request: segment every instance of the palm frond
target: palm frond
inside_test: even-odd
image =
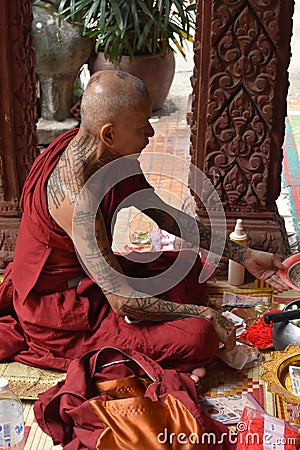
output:
[[[173,44],[184,57],[184,43],[193,39],[191,34],[195,27],[196,0],[60,0],[58,12],[60,21],[64,18],[73,24],[80,19],[84,25],[83,34],[95,39],[96,51],[103,49],[107,60],[120,62],[123,54],[131,56],[143,53],[158,53],[165,54],[171,50]]]

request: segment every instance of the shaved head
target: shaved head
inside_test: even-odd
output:
[[[123,119],[128,119],[131,113],[134,113],[134,109],[139,107],[146,102],[151,102],[150,95],[145,85],[141,80],[126,72],[111,70],[105,70],[94,73],[91,77],[82,98],[81,107],[81,125],[84,130],[90,133],[94,133],[96,129],[106,123],[114,123]]]

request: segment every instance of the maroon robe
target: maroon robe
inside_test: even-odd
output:
[[[65,450],[85,450],[113,448],[136,448],[140,450],[158,448],[162,450],[181,449],[234,450],[236,446],[231,438],[230,430],[223,424],[209,417],[200,405],[196,385],[188,375],[171,369],[164,370],[152,360],[132,349],[125,354],[117,349],[107,348],[95,354],[90,353],[78,360],[74,360],[69,366],[65,381],[61,382],[40,395],[34,406],[34,414],[38,424],[43,431],[52,437],[54,445],[61,444]],[[141,380],[147,373],[148,379],[156,380],[145,389],[144,396],[141,392]],[[101,402],[102,414],[96,413],[90,402],[93,399]],[[138,377],[139,390],[135,389],[135,383],[132,377]],[[162,415],[159,403],[164,403],[165,409]],[[198,435],[199,443],[191,441]],[[123,380],[116,386],[116,379]],[[149,409],[149,398],[153,403]],[[143,430],[139,428],[143,422]],[[107,439],[102,442],[105,434]],[[191,413],[186,415],[187,410]],[[159,441],[155,442],[156,436]]]
[[[144,321],[135,325],[126,323],[124,318],[114,313],[100,288],[86,275],[77,258],[72,240],[56,223],[49,214],[47,206],[47,181],[65,148],[78,131],[74,129],[57,138],[36,160],[25,183],[21,199],[22,217],[13,261],[8,268],[3,282],[0,286],[0,359],[9,358],[34,366],[55,368],[65,371],[72,360],[91,350],[98,349],[105,345],[117,346],[124,349],[133,348],[151,357],[165,367],[188,370],[204,365],[211,361],[218,348],[218,339],[211,322],[201,318],[184,319],[171,322],[159,323]],[[141,171],[138,161],[128,159],[128,164],[134,164],[137,174],[116,184],[104,197],[101,206],[108,236],[111,242],[114,218],[119,205],[130,206],[123,202],[137,191],[147,189],[147,195],[153,195],[153,191]],[[173,302],[201,304],[204,300],[203,290],[205,286],[199,284],[198,279],[201,268],[201,261],[199,257],[185,278],[162,296]],[[163,272],[177,259],[177,252],[164,252],[154,261],[144,264],[128,260],[125,255],[116,255],[125,274],[136,277],[153,276]],[[191,250],[185,250],[184,256],[188,262],[193,255]]]

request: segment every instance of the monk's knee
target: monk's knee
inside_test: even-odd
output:
[[[180,344],[176,344],[184,346],[185,350],[185,360],[196,362],[196,364],[204,365],[210,363],[217,352],[219,347],[219,341],[214,328],[211,322],[202,318],[190,318],[169,323],[168,326],[172,328],[176,328],[182,340]]]

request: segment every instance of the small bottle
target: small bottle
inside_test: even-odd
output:
[[[23,406],[17,395],[10,390],[8,380],[4,378],[0,378],[0,450],[21,450],[25,447],[24,430]]]
[[[229,260],[228,271],[228,280],[229,284],[236,286],[242,285],[244,283],[245,275],[245,267],[240,264],[232,260]],[[229,236],[231,240],[245,246],[247,245],[247,236],[244,232],[243,228],[243,224],[241,219],[237,219],[235,229]]]

